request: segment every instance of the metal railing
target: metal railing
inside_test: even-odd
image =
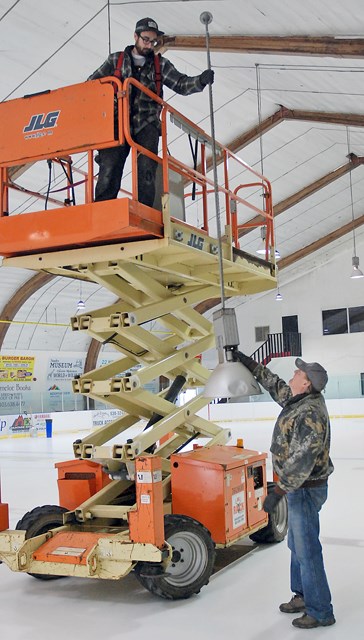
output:
[[[113,147],[127,142],[131,146],[132,184],[128,196],[134,200],[138,199],[138,182],[137,159],[139,154],[146,155],[160,165],[162,170],[163,194],[170,193],[169,177],[171,171],[180,175],[186,187],[193,182],[197,187],[201,196],[202,214],[197,226],[208,235],[211,221],[215,219],[213,199],[208,197],[216,189],[224,204],[221,225],[233,246],[239,250],[239,232],[246,227],[266,227],[266,259],[274,263],[274,238],[271,184],[267,179],[217,140],[216,149],[219,168],[218,185],[208,176],[212,143],[212,138],[201,128],[133,78],[128,78],[122,83],[114,76],[59,89],[0,104],[0,121],[6,121],[3,144],[0,150],[0,216],[12,215],[9,203],[9,190],[14,190],[41,200],[46,200],[54,206],[69,206],[76,202],[69,195],[76,187],[78,204],[93,202],[94,180],[94,154],[96,150]],[[157,155],[136,143],[130,130],[130,96],[135,91],[141,91],[148,99],[156,102],[160,111],[161,125],[161,150]],[[46,196],[15,182],[15,177],[40,160],[62,164],[65,172],[64,181],[59,182],[60,188],[50,190]],[[192,168],[173,153],[171,132],[176,132],[177,127],[179,137],[193,138],[199,144],[201,161],[198,169]],[[53,115],[59,119],[53,123],[38,121],[33,114],[28,127],[41,129],[26,135],[23,127],[32,113]],[[87,153],[81,156],[88,166],[84,170],[76,165],[72,156]],[[117,127],[114,131],[114,97],[118,104]],[[247,223],[247,218],[250,213],[256,214],[257,221]],[[63,189],[67,197],[62,201],[57,192]],[[186,219],[186,223],[195,225],[195,220]],[[72,172],[81,179],[73,181]]]
[[[250,356],[255,360],[265,365],[266,365],[274,358],[283,357],[302,356],[301,343],[301,334],[296,332],[290,332],[286,333],[278,333],[268,334],[267,340]]]

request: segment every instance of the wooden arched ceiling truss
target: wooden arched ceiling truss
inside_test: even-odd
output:
[[[277,55],[294,55],[348,58],[364,58],[364,38],[348,38],[297,36],[250,36],[228,35],[221,36],[209,35],[209,46],[211,51],[234,53]],[[164,36],[161,50],[198,51],[206,51],[206,36],[178,35],[176,36]]]
[[[0,350],[4,343],[5,337],[9,329],[11,322],[15,317],[15,316],[24,303],[37,291],[46,284],[56,277],[55,276],[44,272],[39,272],[23,284],[14,294],[2,309],[0,317],[2,322],[0,324]]]

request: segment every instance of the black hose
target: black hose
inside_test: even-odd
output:
[[[48,183],[46,196],[45,203],[45,210],[47,210],[51,184],[52,178],[52,160],[48,158],[47,162],[49,170],[48,179]]]

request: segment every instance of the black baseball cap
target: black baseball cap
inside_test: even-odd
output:
[[[328,377],[327,372],[319,363],[315,362],[311,363],[307,363],[300,358],[296,358],[295,363],[296,367],[305,373],[308,379],[311,383],[315,391],[319,392],[324,389],[328,381]]]
[[[140,33],[144,31],[154,31],[156,32],[158,36],[160,36],[164,35],[164,32],[159,30],[158,25],[155,20],[152,19],[147,17],[140,20],[136,23],[135,31],[136,33]]]

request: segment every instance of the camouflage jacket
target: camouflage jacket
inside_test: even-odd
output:
[[[160,105],[144,93],[135,89],[132,93],[131,102],[131,123],[134,134],[138,133],[142,128],[148,124],[155,124],[159,129],[160,125],[159,117],[161,109]],[[179,72],[168,59],[160,56],[161,83],[177,93],[184,95],[188,95],[202,91],[204,87],[201,84],[199,75],[191,77]],[[129,46],[125,49],[121,73],[122,78],[135,77],[142,84],[155,93],[157,91],[155,79],[155,67],[153,57],[147,58],[144,65],[140,69],[140,75],[138,74],[133,62],[131,52],[134,46]],[[110,54],[103,64],[93,73],[89,76],[88,80],[92,80],[114,75],[120,53],[120,51]]]
[[[330,445],[330,422],[325,402],[321,393],[300,394],[293,396],[290,388],[287,383],[262,365],[258,364],[253,373],[258,382],[269,392],[271,396],[282,408],[274,428],[270,450],[272,454],[273,468],[278,476],[278,485],[287,492],[299,489],[306,480],[318,480],[325,479],[333,472],[334,468],[329,455]]]

